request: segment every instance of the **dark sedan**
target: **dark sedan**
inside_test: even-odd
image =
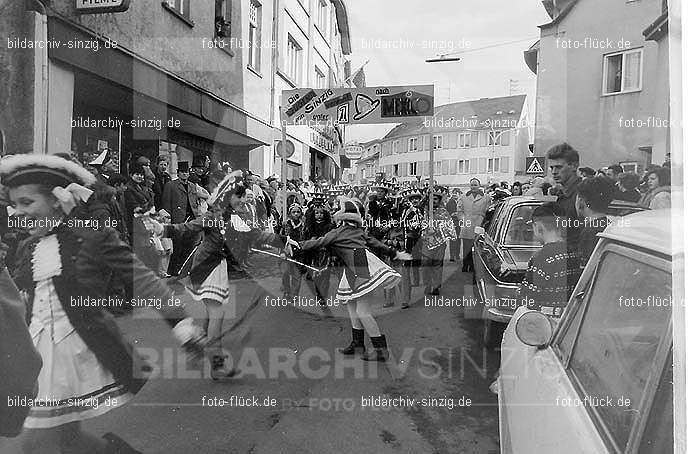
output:
[[[493,214],[486,219],[483,226],[475,229],[476,235],[473,248],[475,294],[483,304],[482,317],[484,321],[483,341],[488,346],[492,346],[497,339],[494,333],[494,323],[507,324],[520,303],[517,296],[518,284],[522,281],[530,259],[541,246],[534,236],[530,221],[533,210],[544,203],[557,201],[555,196],[513,196],[500,201],[493,209]],[[613,201],[608,211],[609,216],[623,216],[643,209],[635,204],[622,201]]]

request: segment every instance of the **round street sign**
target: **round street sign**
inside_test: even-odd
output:
[[[283,157],[290,158],[294,153],[295,149],[294,145],[292,141],[286,140],[286,157],[284,154],[285,150],[284,149],[284,142],[278,141],[276,145],[276,152],[279,157]]]

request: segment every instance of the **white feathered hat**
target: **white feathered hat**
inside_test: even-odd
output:
[[[97,181],[94,175],[77,163],[58,156],[33,154],[16,154],[3,157],[0,161],[0,183],[5,186],[14,187],[26,184],[42,184],[65,187],[73,183],[89,187]]]

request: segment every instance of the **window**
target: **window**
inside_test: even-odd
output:
[[[216,0],[215,4],[214,23],[215,30],[213,35],[217,38],[231,38],[231,0]]]
[[[642,50],[638,49],[607,55],[604,56],[604,81],[603,94],[611,94],[622,93],[641,90],[641,78]]]
[[[417,175],[417,164],[416,162],[412,162],[410,163],[409,164],[409,176],[413,176]]]
[[[531,223],[532,213],[538,205],[521,205],[512,212],[507,228],[504,243],[508,245],[527,246],[539,246],[540,243],[534,236],[533,224]]]
[[[323,36],[325,36],[327,31],[327,26],[328,8],[327,4],[325,0],[318,0],[317,4],[316,13],[316,23]]]
[[[672,288],[670,270],[664,262],[651,256],[617,248],[612,248],[603,255],[586,300],[570,309],[577,311],[569,319],[556,343],[557,350],[568,370],[581,398],[588,396],[601,400],[609,397],[615,402],[612,406],[594,405],[590,409],[608,429],[613,440],[620,450],[624,451],[634,425],[643,412],[644,391],[654,374],[655,358],[670,346],[662,344],[670,326],[671,316],[670,300]],[[630,406],[617,406],[617,400],[622,397],[630,400]]]
[[[496,145],[498,139],[497,134],[498,136],[498,132],[496,131],[489,131],[488,134],[488,145],[491,146]]]
[[[503,146],[507,146],[510,145],[510,139],[511,131],[509,130],[503,130],[504,131],[501,131],[498,140],[499,138],[499,145]]]
[[[391,151],[392,154],[398,154],[399,146],[399,142],[400,141],[396,140],[392,142]]]
[[[471,133],[459,133],[458,138],[458,147],[461,148],[468,148],[472,146],[472,145],[471,141],[472,137]]]
[[[479,131],[478,134],[478,145],[479,147],[483,147],[488,145],[488,135],[489,131]]]
[[[493,173],[500,172],[500,158],[488,158],[487,167],[487,173]]]
[[[394,176],[398,176],[399,174],[399,164],[394,164],[393,167],[393,174]]]
[[[408,151],[417,151],[418,147],[417,138],[409,138],[408,143]]]
[[[457,169],[457,173],[461,174],[465,174],[469,172],[469,161],[467,160],[459,160],[458,162]]]
[[[441,175],[442,173],[442,162],[440,161],[435,161],[434,164],[434,170],[433,168],[434,175]]]
[[[257,71],[259,71],[261,66],[261,49],[262,45],[261,40],[261,20],[262,16],[261,11],[262,8],[260,3],[255,0],[249,0],[249,7],[248,40],[248,65]]]
[[[326,77],[322,70],[317,67],[315,67],[315,87],[320,89],[321,88],[325,88],[326,86]]]
[[[298,83],[300,78],[300,68],[302,57],[302,48],[289,34],[288,38],[286,58],[285,63],[286,64],[285,71],[287,75],[291,78],[293,82]]]
[[[443,136],[441,135],[436,135],[434,136],[433,137],[433,149],[442,149],[443,147]]]

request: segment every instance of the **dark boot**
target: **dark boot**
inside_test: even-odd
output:
[[[387,346],[386,339],[384,335],[376,337],[371,337],[372,344],[374,348],[371,352],[367,352],[360,357],[366,361],[375,361],[384,362],[388,360],[389,356],[389,352]]]
[[[213,355],[210,360],[211,364],[211,378],[216,381],[217,380],[235,377],[240,371],[234,368],[229,371],[226,371],[225,366],[225,362],[226,356],[222,355]]]
[[[366,350],[364,344],[364,330],[352,328],[352,337],[353,339],[349,346],[343,349],[339,349],[340,352],[346,355],[353,355],[360,352],[360,351],[364,353]]]

